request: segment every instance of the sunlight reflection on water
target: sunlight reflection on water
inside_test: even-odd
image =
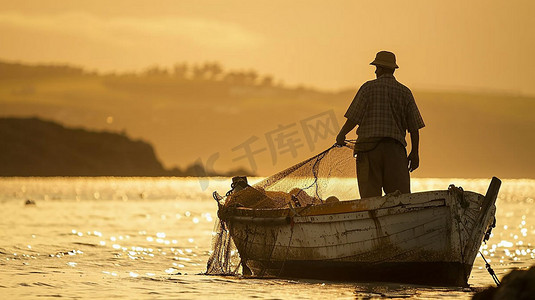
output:
[[[106,298],[119,296],[133,298],[204,298],[217,292],[223,299],[237,296],[265,298],[357,298],[404,297],[424,298],[445,296],[456,298],[470,298],[472,289],[437,288],[390,284],[367,284],[337,283],[306,280],[250,279],[196,275],[205,271],[205,265],[209,254],[217,206],[211,195],[211,191],[202,191],[197,179],[156,178],[5,178],[0,181],[0,294],[13,298],[31,295],[58,295],[67,297]],[[497,204],[497,225],[489,242],[480,248],[500,278],[513,268],[527,267],[534,263],[535,221],[531,208],[535,194],[535,180],[504,180]],[[413,191],[446,189],[450,183],[484,194],[489,183],[488,179],[415,179],[413,183]],[[486,272],[482,259],[477,257],[469,283],[476,287],[491,285],[493,281]],[[229,189],[231,179],[218,179],[211,184],[222,194]],[[28,199],[34,200],[37,205],[28,206],[23,203]]]

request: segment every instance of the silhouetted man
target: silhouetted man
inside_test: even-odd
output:
[[[345,114],[347,120],[336,138],[336,143],[344,146],[346,134],[358,125],[356,132],[358,136],[355,147],[358,184],[361,198],[373,197],[382,195],[382,188],[386,194],[399,190],[403,193],[410,193],[410,173],[419,167],[419,130],[425,126],[410,89],[397,81],[393,74],[397,67],[395,54],[385,51],[379,51],[371,64],[376,66],[375,72],[377,79],[369,81],[361,86]],[[407,131],[411,134],[411,152],[407,158],[405,135]]]

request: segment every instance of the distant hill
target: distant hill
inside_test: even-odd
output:
[[[51,175],[64,176],[100,176],[104,175],[117,176],[128,176],[145,175],[149,176],[162,175],[165,171],[156,157],[152,148],[148,143],[140,141],[134,141],[123,135],[106,132],[94,132],[81,129],[68,129],[56,123],[44,121],[35,118],[27,119],[1,118],[0,123],[0,139],[4,146],[0,148],[0,176],[47,176]]]
[[[225,173],[230,169],[245,168],[264,177],[316,154],[334,143],[336,131],[345,121],[344,113],[361,83],[356,83],[353,89],[328,92],[305,87],[285,86],[272,77],[246,70],[239,71],[225,70],[216,63],[197,65],[178,64],[171,70],[153,67],[138,73],[108,74],[91,73],[77,67],[63,66],[30,65],[0,62],[0,117],[36,117],[56,121],[70,127],[81,127],[101,131],[123,132],[133,138],[148,141],[152,144],[165,169],[187,170],[194,161],[207,173]],[[535,178],[535,156],[531,154],[535,146],[535,98],[526,96],[482,93],[424,91],[412,90],[427,126],[421,132],[421,167],[412,175],[419,177],[461,177],[465,178],[497,176],[503,178]],[[333,117],[336,129],[324,130],[326,123],[317,122],[319,117]],[[314,131],[322,134],[310,135]],[[348,138],[356,137],[353,132]]]
[[[0,176],[190,176],[213,175],[218,174],[203,174],[199,167],[194,164],[184,171],[178,169],[166,170],[157,158],[151,145],[146,142],[138,140],[134,141],[122,134],[102,131],[98,132],[81,129],[66,128],[59,124],[34,118],[21,119],[17,118],[0,118],[0,140],[3,144],[0,148]]]

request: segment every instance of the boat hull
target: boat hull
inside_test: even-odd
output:
[[[465,274],[469,274],[472,266],[464,264],[451,262],[394,262],[376,263],[354,262],[322,261],[311,260],[307,261],[303,260],[278,262],[264,261],[255,261],[249,260],[246,265],[254,270],[255,275],[259,275],[263,277],[294,278],[300,278],[337,281],[364,282],[397,282],[415,284],[438,286],[466,286]],[[267,272],[262,273],[263,270],[272,270]]]

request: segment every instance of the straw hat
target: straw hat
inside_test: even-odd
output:
[[[381,66],[393,69],[399,68],[397,64],[396,63],[396,58],[394,53],[387,51],[381,51],[377,53],[377,54],[374,61],[370,63],[372,65]]]

